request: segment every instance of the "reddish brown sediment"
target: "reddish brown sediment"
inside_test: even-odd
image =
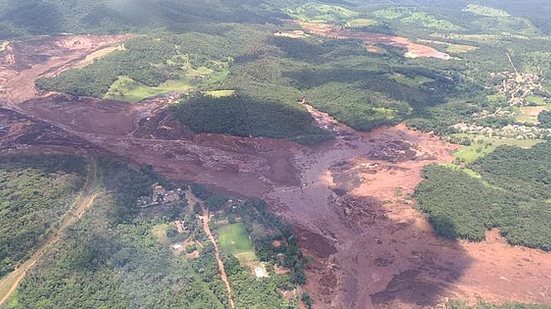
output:
[[[451,56],[432,47],[413,42],[412,40],[401,36],[376,33],[354,31],[350,29],[334,25],[316,23],[298,22],[299,25],[306,31],[313,34],[336,39],[355,39],[360,40],[365,43],[368,49],[373,52],[379,52],[372,46],[378,44],[389,45],[403,48],[407,50],[406,56],[411,58],[424,57],[436,58],[446,60],[450,59]]]
[[[91,48],[74,51],[54,42],[59,39],[45,38],[37,41],[12,43],[10,52],[0,53],[0,59],[10,53],[16,57],[0,66],[1,101],[5,108],[0,110],[0,151],[9,153],[32,152],[62,152],[112,155],[138,165],[150,164],[154,170],[172,180],[197,182],[228,193],[267,199],[273,209],[294,225],[296,234],[306,254],[312,256],[314,261],[308,268],[308,283],[306,288],[316,301],[316,307],[351,308],[402,308],[433,307],[452,299],[463,299],[473,303],[480,299],[497,303],[513,302],[551,304],[551,254],[538,250],[511,246],[502,240],[496,231],[489,232],[487,241],[478,243],[444,240],[435,236],[428,221],[419,213],[411,196],[422,178],[422,170],[427,164],[452,162],[455,147],[432,135],[413,131],[402,125],[380,128],[367,133],[359,133],[337,122],[328,115],[309,107],[318,124],[334,131],[338,139],[312,147],[303,146],[292,142],[265,138],[245,138],[214,134],[193,134],[171,117],[164,108],[174,97],[153,98],[136,104],[42,93],[34,90],[34,80],[44,74],[54,74],[77,62],[95,49]],[[120,41],[124,37],[94,37],[98,47]],[[64,37],[63,42],[75,42],[77,37]]]

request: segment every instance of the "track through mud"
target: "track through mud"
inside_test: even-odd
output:
[[[472,303],[480,299],[498,303],[513,302],[551,304],[551,254],[537,250],[510,246],[499,240],[499,233],[491,232],[486,242],[476,243],[443,240],[435,237],[430,225],[416,209],[411,196],[420,180],[423,167],[429,164],[451,162],[454,147],[433,136],[413,131],[402,125],[381,128],[368,133],[358,133],[311,107],[309,111],[320,125],[334,130],[337,140],[313,147],[306,147],[291,142],[262,138],[242,138],[212,134],[192,134],[172,119],[165,108],[175,97],[159,97],[135,104],[41,93],[34,89],[34,79],[45,74],[54,74],[77,63],[96,48],[72,50],[71,43],[60,46],[59,39],[46,38],[35,42],[12,43],[10,54],[0,52],[0,58],[8,59],[0,67],[0,101],[4,107],[0,111],[0,152],[32,151],[37,152],[59,151],[83,154],[98,153],[117,157],[138,165],[150,165],[157,172],[172,180],[197,182],[218,190],[237,195],[265,198],[273,209],[290,221],[306,253],[315,259],[308,269],[309,282],[306,287],[319,308],[401,308],[433,307],[452,299],[463,299]],[[86,37],[98,47],[121,41],[122,37]],[[75,42],[73,37],[64,37],[62,42]]]

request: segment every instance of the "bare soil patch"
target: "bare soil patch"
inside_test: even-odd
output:
[[[404,37],[377,33],[361,32],[351,30],[334,25],[314,23],[299,22],[299,25],[306,31],[312,34],[338,39],[358,39],[365,43],[372,52],[380,53],[380,51],[369,46],[380,44],[394,46],[406,49],[407,51],[405,56],[410,58],[425,57],[435,58],[445,60],[449,60],[451,56],[432,47],[416,43],[409,39]]]
[[[41,76],[54,76],[74,65],[91,53],[110,45],[129,39],[131,35],[109,36],[68,36],[48,37],[22,42],[12,42],[4,52],[0,53],[0,86],[2,99],[9,102],[18,103],[37,97],[38,91],[35,86],[35,80]]]

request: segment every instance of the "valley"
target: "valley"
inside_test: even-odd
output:
[[[551,306],[550,152],[548,119],[551,100],[549,55],[545,54],[551,40],[529,20],[492,7],[458,2],[448,7],[401,6],[353,1],[347,5],[311,2],[254,7],[240,2],[238,8],[187,3],[148,7],[152,13],[137,26],[121,18],[87,32],[66,24],[75,34],[20,28],[28,34],[0,42],[0,176],[5,178],[0,193],[3,215],[21,211],[26,222],[8,233],[11,239],[28,239],[19,247],[1,243],[0,306],[16,309],[33,307],[39,302],[46,308],[96,307],[333,308],[546,308]],[[167,8],[181,5],[190,11],[174,9],[170,23],[163,24]],[[1,28],[15,24],[8,18]],[[75,18],[88,9],[80,6]],[[41,219],[35,227],[28,218]]]
[[[441,140],[435,136],[410,130],[403,125],[382,128],[361,134],[308,105],[308,109],[320,127],[329,128],[337,136],[335,141],[312,147],[261,138],[242,138],[211,134],[192,135],[171,122],[155,121],[171,101],[168,97],[148,100],[132,105],[109,101],[29,91],[35,87],[29,82],[61,66],[66,69],[87,55],[84,51],[67,55],[62,62],[55,56],[41,59],[41,63],[11,63],[0,72],[7,75],[11,69],[23,83],[3,83],[4,117],[10,133],[2,137],[3,154],[44,152],[116,156],[137,165],[148,165],[162,175],[176,181],[194,181],[227,193],[267,199],[274,210],[294,224],[294,228],[306,253],[314,257],[315,263],[308,268],[309,284],[305,287],[315,298],[323,301],[318,306],[359,308],[405,305],[437,306],[449,298],[472,300],[480,298],[497,302],[507,301],[547,303],[551,301],[545,289],[551,277],[551,262],[547,254],[535,249],[516,248],[488,235],[485,242],[446,241],[434,237],[431,227],[415,208],[412,196],[421,179],[421,172],[424,166],[435,163],[444,164],[455,160],[451,154],[457,147]],[[44,138],[53,130],[76,142],[63,145]],[[43,52],[50,55],[63,54],[64,47],[56,44]],[[96,38],[97,46],[104,46],[121,38]],[[488,252],[497,252],[506,257],[497,265]],[[44,128],[29,132],[31,123]],[[17,119],[26,119],[26,126],[17,126]],[[523,273],[540,273],[527,279]],[[78,38],[63,38],[63,41],[75,42]]]

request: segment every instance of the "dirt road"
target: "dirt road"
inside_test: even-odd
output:
[[[0,282],[0,307],[5,305],[5,304],[16,290],[19,284],[28,272],[61,238],[69,227],[79,220],[88,209],[93,205],[94,201],[98,194],[99,178],[97,164],[94,158],[89,158],[89,168],[87,178],[81,194],[77,199],[74,206],[70,212],[64,217],[59,226],[38,248],[31,258],[23,263],[20,267],[5,277]]]
[[[235,309],[235,305],[233,299],[233,292],[228,278],[225,269],[223,262],[220,255],[220,251],[218,245],[209,225],[210,221],[210,214],[209,210],[205,207],[204,203],[195,197],[192,192],[186,192],[186,197],[188,201],[188,205],[194,205],[197,203],[201,204],[202,214],[201,219],[203,223],[203,229],[205,233],[208,237],[214,247],[215,251],[215,256],[217,263],[219,272],[221,279],[225,285],[227,292],[229,306],[233,309]]]

